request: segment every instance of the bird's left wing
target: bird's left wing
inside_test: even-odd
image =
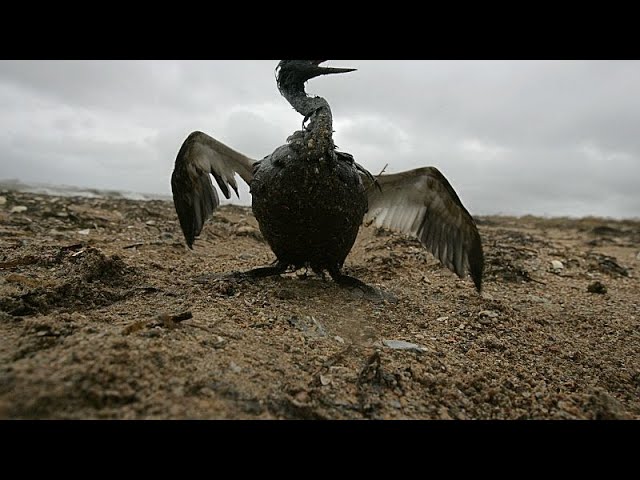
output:
[[[249,184],[253,177],[253,165],[255,161],[236,151],[204,133],[197,131],[192,133],[185,139],[178,153],[171,181],[174,204],[187,245],[191,248],[195,239],[201,232],[205,221],[219,205],[219,198],[210,178],[210,173],[215,178],[218,185],[226,198],[230,198],[229,185],[238,196],[235,174],[239,174],[242,179]]]
[[[484,259],[481,241],[475,222],[446,178],[435,167],[425,167],[400,173],[380,175],[376,177],[377,185],[366,175],[361,173],[362,181],[367,188],[368,200],[368,211],[365,217],[365,223],[375,222],[376,226],[398,231],[414,237],[448,268],[462,278],[469,271],[477,289],[481,290]]]

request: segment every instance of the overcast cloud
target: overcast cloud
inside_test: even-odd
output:
[[[314,79],[307,84],[307,92],[325,97],[333,108],[336,144],[375,174],[388,164],[387,173],[429,165],[436,166],[446,175],[472,214],[530,214],[584,216],[640,217],[640,61],[331,61],[328,65],[358,68],[357,72]],[[192,130],[201,130],[257,160],[270,153],[301,125],[301,118],[278,92],[273,74],[278,61],[0,61],[0,179],[16,178],[26,182],[40,182],[170,195],[170,177],[176,154],[183,140]],[[251,203],[247,187],[242,190],[240,203]]]

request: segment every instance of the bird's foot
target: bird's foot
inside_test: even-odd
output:
[[[270,266],[266,267],[261,267],[250,270],[242,273],[245,278],[262,278],[266,277],[279,275],[287,271],[288,265],[285,263],[277,261]]]
[[[277,261],[275,264],[267,267],[261,267],[242,272],[232,272],[220,274],[214,273],[205,274],[194,278],[194,282],[207,284],[213,281],[221,281],[219,280],[239,282],[259,278],[278,275],[286,272],[288,265]]]
[[[373,287],[368,285],[365,285],[366,288],[360,287],[344,287],[350,289],[353,296],[357,298],[364,298],[371,301],[375,303],[381,303],[385,301],[394,304],[398,302],[397,297],[391,293],[378,288]]]
[[[387,301],[391,303],[397,303],[397,298],[392,294],[368,285],[357,278],[342,274],[338,270],[330,271],[329,272],[336,283],[341,286],[349,290],[354,297],[367,299],[377,303],[384,301]]]

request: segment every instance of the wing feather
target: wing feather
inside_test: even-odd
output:
[[[452,186],[436,167],[426,167],[395,174],[378,175],[377,181],[380,188],[372,188],[372,180],[362,173],[361,178],[367,187],[369,208],[364,221],[407,234],[415,238],[448,268],[462,278],[469,272],[477,289],[481,292],[484,258],[480,236],[473,218],[463,205]]]
[[[211,180],[210,174],[214,177],[219,188],[227,199],[231,197],[230,188],[238,195],[238,188],[234,175],[238,174],[248,185],[253,177],[253,166],[255,161],[245,156],[202,132],[195,131],[188,136],[183,143],[177,155],[174,169],[171,180],[174,203],[181,227],[188,246],[192,248],[196,236],[201,233],[204,223],[219,205],[219,198]]]

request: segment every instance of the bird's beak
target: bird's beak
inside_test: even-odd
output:
[[[324,75],[328,74],[345,73],[356,71],[356,69],[348,68],[321,67],[320,64],[327,60],[315,60],[311,62],[315,65],[314,76]]]

